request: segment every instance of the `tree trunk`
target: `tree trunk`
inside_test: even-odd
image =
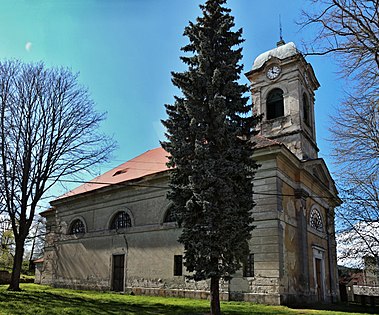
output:
[[[220,305],[219,292],[219,277],[211,277],[210,299],[211,300],[210,305],[211,315],[221,315]]]
[[[22,241],[16,241],[15,255],[14,258],[12,271],[10,283],[8,290],[13,291],[21,291],[19,284],[20,284],[20,279],[22,266],[24,250],[24,242]]]

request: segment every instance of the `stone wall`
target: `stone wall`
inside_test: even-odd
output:
[[[379,286],[375,286],[359,285],[353,285],[353,291],[355,295],[374,296],[378,296],[379,298]]]

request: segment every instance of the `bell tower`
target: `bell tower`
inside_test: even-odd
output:
[[[316,78],[312,67],[297,49],[294,43],[290,42],[286,44],[280,40],[277,47],[258,56],[255,60],[252,69],[246,75],[250,82],[254,108],[257,114],[264,114],[260,126],[260,135],[265,137],[282,143],[301,160],[315,159],[319,150],[316,143],[314,107],[314,93],[320,85]]]

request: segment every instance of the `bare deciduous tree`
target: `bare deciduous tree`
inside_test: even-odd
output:
[[[365,182],[364,178],[369,178],[371,174],[377,174],[379,171],[379,96],[372,93],[363,93],[358,96],[349,94],[339,108],[339,110],[333,118],[333,125],[331,129],[333,148],[333,153],[334,160],[340,167],[344,179],[349,178],[352,184],[356,186]]]
[[[363,267],[364,257],[370,256],[378,259],[379,247],[379,196],[378,192],[379,182],[379,175],[375,173],[363,179],[351,176],[348,182],[342,191],[342,198],[346,201],[341,208],[337,209],[337,215],[342,219],[340,223],[340,232],[337,238],[339,245],[338,255],[341,263],[349,263],[355,267]]]
[[[337,173],[342,199],[344,203],[336,213],[341,220],[342,236],[338,238],[340,247],[345,250],[339,252],[342,258],[349,258],[363,261],[364,256],[373,256],[379,263],[379,152],[379,97],[371,90],[358,96],[348,95],[337,114],[333,118],[333,125],[330,129],[334,146],[332,153],[337,166]]]
[[[303,11],[303,19],[300,24],[304,27],[310,27],[317,32],[312,42],[306,45],[307,54],[320,55],[331,54],[336,58],[341,70],[341,74],[347,81],[350,91],[346,92],[344,100],[338,107],[338,113],[333,117],[333,124],[330,129],[334,146],[333,156],[337,166],[337,176],[344,205],[338,211],[342,233],[339,238],[343,251],[339,253],[344,258],[362,258],[362,255],[369,255],[378,258],[379,250],[379,182],[378,174],[379,170],[379,0],[310,0],[313,8],[308,12]]]
[[[316,33],[315,37],[312,42],[306,45],[307,54],[319,55],[323,55],[332,53],[337,59],[341,66],[341,69],[344,74],[359,80],[363,87],[378,87],[379,51],[379,0],[310,0],[312,7],[311,11],[303,11],[303,18],[300,24],[304,27],[310,26]]]
[[[340,219],[341,233],[339,237],[340,249],[339,254],[341,258],[362,258],[366,255],[378,257],[379,251],[379,224],[379,182],[378,178],[379,164],[379,18],[379,0],[310,0],[313,9],[309,12],[303,11],[302,26],[316,29],[315,40],[306,46],[307,54],[319,55],[332,54],[336,59],[340,66],[342,76],[349,81],[350,91],[346,92],[345,99],[340,105],[337,113],[333,119],[333,124],[330,129],[334,146],[333,156],[337,166],[337,172],[342,198],[345,204],[336,212]]]
[[[107,137],[97,132],[99,124],[105,116],[94,111],[94,103],[91,99],[87,90],[78,84],[76,75],[72,74],[67,68],[47,69],[42,63],[34,64],[24,64],[18,61],[6,61],[0,63],[0,195],[3,199],[6,211],[11,221],[15,240],[15,253],[12,276],[9,290],[20,290],[19,282],[25,243],[36,212],[37,206],[48,189],[64,176],[72,175],[108,158],[110,152],[114,147],[114,142]]]

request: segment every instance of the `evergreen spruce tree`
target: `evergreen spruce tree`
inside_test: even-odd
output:
[[[210,279],[211,289],[211,314],[220,314],[219,289],[220,278],[226,279],[241,267],[249,252],[248,243],[253,229],[251,211],[254,205],[252,197],[252,182],[256,165],[252,158],[254,144],[251,140],[258,119],[252,113],[252,107],[244,95],[248,90],[248,86],[237,83],[243,67],[238,63],[242,57],[242,48],[235,47],[242,43],[242,29],[233,32],[234,18],[229,14],[231,10],[225,7],[226,0],[208,0],[204,5],[200,5],[203,15],[184,29],[184,35],[189,38],[189,44],[181,49],[188,54],[180,59],[188,66],[188,70],[180,73],[172,73],[172,81],[182,92],[182,96],[176,97],[174,105],[166,105],[168,117],[163,123],[167,130],[167,141],[161,144],[170,154],[169,166],[173,168],[171,177],[169,199],[173,202],[171,210],[176,217],[183,230],[179,240],[184,246],[184,264],[195,281]]]

